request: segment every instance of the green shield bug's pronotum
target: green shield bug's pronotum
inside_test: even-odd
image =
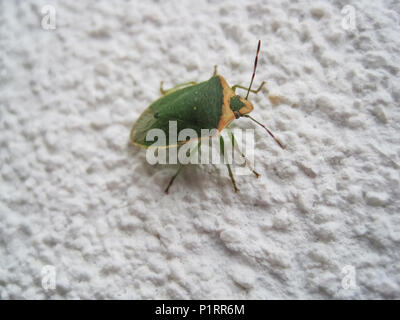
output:
[[[217,73],[217,67],[215,66],[213,76],[208,80],[200,83],[192,82],[187,82],[176,86],[168,90],[163,90],[161,81],[160,89],[162,96],[148,107],[141,115],[133,126],[131,132],[130,137],[132,144],[142,147],[147,148],[154,142],[146,141],[147,132],[152,129],[162,129],[167,135],[167,141],[163,148],[176,147],[187,142],[182,140],[181,144],[171,144],[168,135],[169,121],[177,121],[178,131],[185,128],[193,129],[197,134],[199,138],[202,138],[201,129],[216,129],[216,134],[218,134],[234,120],[243,117],[249,118],[264,128],[279,145],[283,149],[282,145],[266,127],[248,115],[253,109],[253,105],[247,99],[250,92],[258,93],[266,82],[262,82],[258,89],[251,90],[256,70],[261,41],[259,39],[257,50],[251,81],[248,88],[240,85],[229,86],[225,79]],[[235,192],[239,191],[236,185],[230,165],[226,163]],[[234,92],[238,88],[247,90],[247,94],[245,98],[241,97]],[[184,165],[180,164],[179,169],[170,181],[165,191],[167,193],[172,183]],[[221,135],[220,139],[222,151],[225,146]],[[258,173],[252,170],[254,174],[258,177]],[[232,142],[234,144],[234,138],[231,134]]]

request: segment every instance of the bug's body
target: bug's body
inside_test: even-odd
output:
[[[221,75],[215,75],[208,80],[170,93],[153,102],[142,114],[133,127],[131,133],[131,141],[135,144],[144,147],[150,146],[153,142],[151,141],[146,141],[146,135],[149,130],[157,128],[163,130],[166,134],[168,143],[169,121],[177,121],[177,130],[179,133],[182,129],[189,128],[194,129],[199,137],[201,137],[201,129],[217,129],[219,133],[236,118],[234,112],[238,112],[242,115],[253,111],[253,105],[248,101],[236,95],[232,89]],[[168,144],[164,147],[172,146]]]
[[[153,129],[161,129],[166,136],[165,146],[158,144],[157,147],[175,147],[188,141],[183,141],[176,144],[170,143],[169,130],[169,125],[170,121],[176,121],[177,127],[177,132],[187,128],[193,129],[196,133],[198,138],[202,138],[202,129],[216,129],[216,135],[224,129],[236,118],[237,119],[243,116],[251,119],[266,129],[279,145],[283,148],[280,143],[266,127],[248,115],[253,109],[252,103],[247,100],[248,95],[250,91],[257,94],[265,83],[264,81],[256,91],[251,89],[255,74],[260,46],[259,40],[250,86],[247,88],[240,85],[229,86],[225,79],[217,73],[216,66],[213,75],[209,80],[199,83],[191,82],[178,85],[170,90],[164,91],[160,85],[160,90],[163,96],[150,105],[141,115],[132,128],[130,136],[132,143],[138,146],[146,148],[153,144],[153,141],[147,141],[146,137],[148,132]],[[247,89],[246,99],[235,94],[235,88]],[[236,192],[239,191],[236,185],[230,165],[227,163],[228,172]],[[179,173],[183,165],[181,164],[177,172],[170,181],[165,191],[167,193],[172,183]],[[224,141],[220,136],[221,150],[224,150]],[[235,138],[231,134],[232,144],[235,144]],[[250,168],[257,177],[260,175]]]

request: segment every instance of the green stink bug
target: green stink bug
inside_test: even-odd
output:
[[[176,86],[168,90],[163,90],[161,81],[160,90],[162,96],[148,107],[140,116],[132,128],[130,138],[133,144],[147,149],[153,143],[146,139],[148,132],[152,129],[160,129],[168,133],[169,121],[176,121],[178,131],[185,128],[189,128],[195,130],[198,137],[202,137],[201,129],[216,129],[217,135],[234,120],[243,117],[249,118],[264,128],[279,145],[282,148],[284,148],[277,138],[263,125],[248,115],[253,109],[253,105],[247,99],[250,92],[258,93],[266,82],[263,81],[257,90],[251,89],[255,75],[261,42],[259,39],[257,49],[251,81],[248,88],[240,85],[229,86],[225,79],[217,73],[217,68],[215,65],[213,76],[208,80],[200,83],[192,82],[187,82]],[[240,191],[237,187],[229,164],[226,164],[235,192]],[[188,141],[175,144],[171,144],[169,139],[167,139],[165,145],[161,146],[167,148],[180,146]],[[174,180],[181,170],[183,165],[181,164],[178,170],[169,183],[165,190],[166,194]],[[241,97],[234,92],[238,88],[247,90],[246,98]],[[222,136],[220,136],[221,147],[223,152],[224,145]],[[258,173],[252,170],[254,174],[258,177]],[[234,143],[234,138],[232,134],[232,143]]]

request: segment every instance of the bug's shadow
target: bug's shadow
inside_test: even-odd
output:
[[[130,163],[132,164],[132,171],[134,171],[138,172],[142,175],[144,175],[150,177],[154,175],[155,169],[155,168],[160,165],[152,165],[147,161],[146,156],[146,150],[137,146],[134,145],[128,141],[126,146],[127,158],[130,159]]]

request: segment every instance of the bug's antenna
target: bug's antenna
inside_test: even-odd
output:
[[[259,52],[260,50],[261,40],[259,40],[258,43],[256,57],[255,59],[253,72],[249,88],[245,99],[247,100],[254,79],[257,66]],[[281,143],[266,126],[265,126],[250,116],[246,114],[241,116],[249,118],[256,123],[264,128],[269,134],[277,143],[282,149],[286,149],[285,148]]]
[[[282,149],[286,149],[285,148],[281,143],[273,134],[268,128],[250,116],[246,114],[242,116],[245,117],[249,118],[255,122],[259,125],[263,127],[277,143]]]
[[[257,65],[259,52],[260,50],[261,40],[259,40],[258,43],[256,56],[254,64],[254,68],[250,84],[247,94],[245,99],[247,100],[252,84],[254,79]]]

